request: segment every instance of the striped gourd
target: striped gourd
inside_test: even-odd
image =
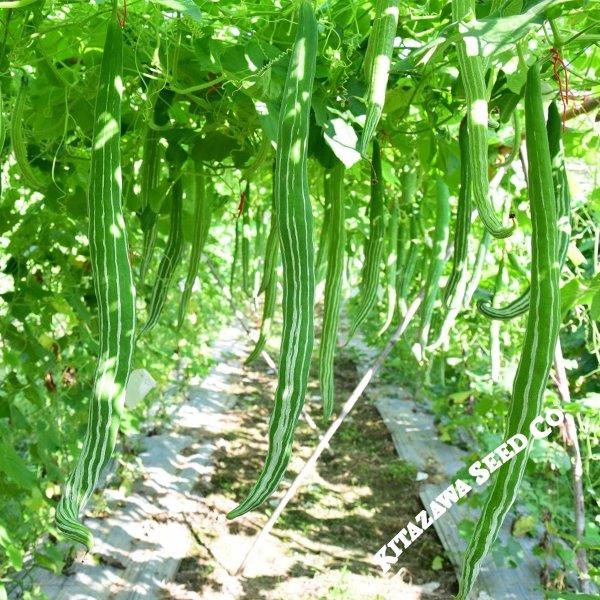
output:
[[[557,213],[559,221],[559,263],[561,270],[565,262],[569,246],[571,230],[570,215],[570,195],[564,161],[564,153],[562,143],[562,122],[560,114],[555,102],[551,102],[548,109],[547,131],[552,167],[552,171]],[[480,300],[477,304],[478,309],[487,317],[500,320],[509,320],[527,312],[529,308],[530,290],[526,289],[524,293],[504,307],[493,307],[489,301]]]
[[[430,329],[434,306],[439,292],[439,282],[445,265],[449,234],[450,207],[449,202],[449,189],[443,180],[439,176],[436,180],[436,210],[435,225],[433,235],[433,242],[425,286],[425,293],[423,303],[421,307],[421,316],[419,342],[421,352],[426,348]]]
[[[243,292],[247,295],[251,294],[250,285],[250,239],[251,231],[249,205],[250,205],[250,184],[248,180],[245,185],[242,213],[241,242],[242,281]]]
[[[241,225],[239,219],[240,218],[236,218],[234,228],[235,235],[234,244],[234,249],[231,266],[230,273],[230,288],[232,295],[236,281],[236,276],[237,272],[240,253],[241,239]]]
[[[380,148],[378,140],[374,138],[373,143],[371,188],[371,198],[369,206],[369,237],[365,245],[365,258],[362,271],[361,290],[361,302],[350,329],[346,344],[352,338],[357,330],[364,322],[375,305],[377,300],[377,293],[379,281],[385,231],[384,204],[384,184],[383,180]]]
[[[484,225],[492,235],[498,238],[508,237],[514,231],[515,223],[510,226],[503,226],[497,217],[489,195],[487,130],[488,126],[488,106],[483,59],[478,53],[476,44],[469,43],[468,49],[466,37],[461,37],[456,45],[459,68],[463,83],[467,107],[467,121],[470,150],[470,165],[472,185],[472,195],[480,217]],[[458,23],[459,33],[463,33],[463,21],[467,21],[475,18],[474,0],[452,0],[452,12],[453,20]],[[471,37],[470,42],[475,40]]]
[[[335,350],[337,343],[343,274],[345,245],[345,209],[343,189],[343,184],[345,169],[343,163],[338,163],[332,168],[330,185],[331,197],[331,207],[327,270],[325,287],[323,321],[319,358],[319,378],[325,418],[330,418],[333,410],[334,400],[334,380],[333,371]]]
[[[477,249],[476,256],[471,275],[467,285],[463,302],[463,307],[469,307],[473,296],[478,287],[482,274],[484,265],[487,257],[491,236],[489,230],[485,229]]]
[[[140,289],[144,283],[147,273],[152,261],[158,233],[158,215],[166,194],[157,197],[161,170],[161,163],[164,153],[161,141],[160,131],[169,121],[169,111],[175,95],[169,88],[162,88],[158,93],[151,87],[152,93],[156,93],[156,97],[152,112],[152,122],[148,123],[148,127],[145,135],[140,173],[140,182],[142,206],[141,221],[143,233],[143,245],[139,276]]]
[[[254,348],[246,360],[244,364],[250,364],[258,358],[263,350],[269,337],[276,305],[277,289],[277,276],[276,271],[279,254],[278,224],[275,211],[274,204],[271,211],[271,218],[270,229],[266,244],[263,274],[259,294],[265,292],[261,325],[258,339]]]
[[[282,334],[278,382],[269,429],[269,449],[264,466],[253,488],[239,506],[228,514],[228,518],[234,518],[256,508],[272,493],[284,475],[290,458],[293,436],[304,402],[314,339],[314,298],[315,292],[312,214],[308,189],[307,163],[310,108],[316,65],[317,41],[317,23],[311,2],[305,1],[300,4],[298,30],[293,47],[284,88],[279,120],[274,197],[278,223],[283,269]]]
[[[259,266],[262,262],[265,254],[266,242],[267,237],[264,233],[266,228],[265,218],[266,212],[263,205],[261,205],[256,207],[254,214],[254,244],[253,253],[257,260],[256,268],[253,269],[252,286],[252,295],[256,298],[261,282],[261,275]]]
[[[150,196],[157,187],[159,180],[161,155],[160,136],[159,132],[148,126],[144,141],[140,174],[140,183],[142,206],[141,216],[143,232],[143,245],[139,276],[140,287],[143,286],[153,255],[156,242],[158,216],[150,203]]]
[[[278,255],[278,245],[276,245],[274,258],[275,262],[273,271],[268,278],[264,292],[264,300],[261,326],[258,339],[254,348],[245,361],[246,365],[250,364],[258,358],[264,349],[269,337],[276,306],[277,292],[277,278],[275,268]]]
[[[466,119],[463,119],[460,125],[459,134],[459,146],[461,163],[460,188],[457,206],[456,223],[454,235],[454,245],[452,270],[444,291],[444,299],[447,306],[452,307],[455,297],[460,297],[461,305],[464,294],[464,287],[459,290],[459,284],[465,283],[465,274],[468,270],[468,256],[469,236],[471,224],[472,207],[469,162],[469,154],[468,131]]]
[[[377,0],[376,7],[376,14],[372,32],[369,37],[365,60],[365,72],[368,86],[366,98],[366,111],[365,122],[359,146],[361,154],[365,153],[375,132],[383,111],[390,68],[395,35],[398,24],[399,8],[399,0]]]
[[[331,217],[331,198],[332,194],[331,187],[331,169],[324,169],[323,185],[324,191],[324,202],[323,221],[319,235],[315,265],[316,280],[318,284],[323,278],[323,274],[324,270],[323,266],[328,252],[329,233]]]
[[[194,193],[195,197],[194,220],[193,235],[189,266],[183,291],[180,303],[178,319],[178,329],[182,326],[187,311],[187,307],[191,296],[193,286],[197,276],[200,264],[202,253],[208,237],[212,216],[212,201],[206,191],[206,178],[201,166],[203,165],[199,164],[195,166],[197,170],[194,176]]]
[[[405,263],[407,255],[409,238],[409,226],[407,216],[403,210],[399,210],[398,219],[397,245],[396,252],[396,300],[397,306],[400,306],[400,292]]]
[[[395,314],[397,303],[397,276],[399,225],[399,209],[397,197],[392,197],[389,209],[390,213],[386,227],[387,231],[385,238],[385,242],[387,249],[385,253],[385,266],[387,306],[386,317],[385,321],[378,333],[379,336],[383,335],[391,325]]]
[[[532,229],[531,246],[532,259],[531,278],[531,298],[522,352],[514,383],[504,440],[521,433],[531,442],[530,423],[539,415],[556,344],[560,322],[560,304],[558,250],[558,226],[550,154],[543,112],[539,65],[533,65],[528,71],[525,92],[525,120],[529,178],[528,187],[531,210]],[[458,598],[466,599],[480,570],[482,561],[488,553],[508,512],[516,497],[529,455],[530,442],[526,448],[501,466],[496,473],[489,496],[468,546],[463,563]]]
[[[408,236],[409,236],[405,259],[399,262],[400,268],[400,272],[398,276],[398,303],[401,310],[404,313],[418,258],[418,251],[421,238],[420,233],[420,203],[416,202],[415,197],[417,189],[418,179],[418,175],[417,170],[411,168],[404,172],[401,177],[402,201],[404,207],[408,214]]]
[[[12,148],[17,165],[24,180],[27,185],[34,189],[40,189],[42,185],[32,168],[29,162],[25,140],[23,134],[23,115],[27,94],[29,80],[27,75],[22,75],[19,88],[15,101],[10,123],[10,131]]]
[[[158,270],[152,291],[147,313],[147,320],[140,332],[140,336],[149,331],[155,326],[159,319],[165,304],[169,288],[181,258],[183,247],[182,199],[183,193],[181,176],[179,172],[174,182],[171,195],[172,199],[169,236]],[[171,168],[172,173],[176,170]]]
[[[462,119],[459,131],[459,143],[461,162],[461,181],[457,207],[456,224],[454,235],[454,243],[452,271],[444,290],[444,301],[448,310],[443,320],[435,341],[428,346],[427,351],[432,352],[449,341],[449,335],[463,306],[463,302],[469,278],[468,261],[469,236],[471,224],[472,207],[470,191],[468,134],[466,119]]]
[[[89,222],[89,244],[95,293],[98,301],[100,346],[86,433],[81,453],[74,469],[68,478],[56,512],[57,528],[69,538],[91,549],[93,542],[92,534],[79,520],[79,516],[95,488],[103,469],[110,459],[115,443],[129,375],[134,347],[135,315],[135,291],[129,258],[127,238],[121,202],[120,159],[120,138],[122,75],[122,31],[113,12],[109,22],[102,60],[99,89],[96,102],[88,200]]]
[[[271,214],[271,221],[269,233],[267,238],[264,256],[263,274],[261,284],[257,294],[260,294],[266,290],[269,284],[270,280],[275,274],[278,259],[279,247],[278,228],[277,217],[273,207]]]

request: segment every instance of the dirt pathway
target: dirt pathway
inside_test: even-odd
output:
[[[230,415],[230,428],[217,445],[215,471],[210,479],[195,486],[203,508],[188,519],[196,540],[193,552],[183,560],[174,581],[166,586],[164,596],[173,600],[260,599],[373,599],[450,598],[456,590],[454,573],[433,530],[427,531],[406,555],[399,573],[392,579],[385,579],[371,561],[371,554],[397,532],[399,525],[412,518],[422,507],[415,484],[416,471],[397,457],[389,432],[368,396],[362,400],[334,438],[330,452],[326,452],[317,469],[285,511],[272,534],[248,564],[243,577],[233,576],[257,532],[276,503],[275,498],[265,507],[233,522],[226,521],[224,516],[248,490],[260,469],[267,448],[266,433],[276,377],[260,361],[252,368],[244,368],[236,404]],[[318,440],[317,433],[302,420],[297,432],[290,472],[286,477],[287,482],[297,473]],[[359,379],[355,366],[350,360],[341,360],[336,367],[338,398],[344,400]],[[322,432],[327,427],[321,422],[317,387],[314,376],[307,400],[308,408]],[[376,396],[376,384],[370,392]]]

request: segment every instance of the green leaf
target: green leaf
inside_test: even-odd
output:
[[[527,534],[532,532],[534,528],[536,523],[536,519],[534,515],[528,515],[517,518],[513,525],[512,532],[516,537],[521,537]]]
[[[591,319],[595,321],[600,320],[600,291],[595,293],[595,294],[592,300],[589,313]]]
[[[337,117],[329,121],[325,127],[324,136],[325,140],[339,160],[349,169],[361,159],[361,155],[356,148],[358,141],[358,137],[351,125],[347,123],[344,119]]]
[[[3,471],[7,476],[24,489],[28,489],[36,485],[36,478],[34,473],[30,470],[25,462],[12,447],[5,442],[0,442],[0,471]]]
[[[561,310],[563,315],[566,315],[571,308],[575,305],[578,299],[580,286],[579,283],[579,279],[575,278],[565,284],[561,289]]]
[[[528,33],[531,28],[542,23],[544,19],[543,12],[552,6],[562,4],[561,0],[542,0],[521,14],[491,19],[474,20],[463,25],[467,31],[465,38],[468,44],[469,38],[475,38],[479,46],[480,53],[484,56],[489,56],[499,51],[508,45],[515,43]]]
[[[180,12],[198,22],[202,22],[202,14],[198,6],[191,0],[152,0],[157,4],[159,4],[176,11]]]
[[[192,151],[193,160],[210,161],[221,161],[232,154],[233,150],[239,148],[237,140],[219,131],[214,131],[208,133],[204,138],[197,141]]]

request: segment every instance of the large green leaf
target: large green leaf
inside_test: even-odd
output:
[[[29,468],[25,462],[14,449],[13,447],[2,441],[0,444],[0,471],[3,471],[10,479],[23,488],[29,489],[36,485],[36,476]]]

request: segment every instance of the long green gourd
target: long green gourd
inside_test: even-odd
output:
[[[562,120],[555,102],[551,102],[548,109],[547,132],[552,167],[553,181],[555,192],[556,206],[559,222],[559,263],[561,270],[566,260],[571,234],[570,211],[570,194],[564,160],[564,151],[562,143]],[[530,296],[530,290],[526,289],[524,293],[504,307],[495,308],[489,301],[479,300],[477,304],[479,311],[489,318],[500,320],[509,320],[523,314],[529,310]]]
[[[405,264],[407,256],[409,237],[409,225],[407,216],[404,210],[399,209],[398,224],[396,259],[396,305],[401,308],[400,293]]]
[[[324,297],[323,322],[319,358],[319,376],[320,386],[323,402],[323,410],[325,418],[329,419],[333,411],[334,401],[334,358],[337,342],[342,289],[346,237],[345,232],[345,202],[343,190],[343,184],[345,169],[343,163],[337,163],[331,171],[331,210],[327,270]]]
[[[261,326],[258,338],[254,348],[245,361],[245,364],[248,365],[255,361],[261,354],[265,347],[269,337],[271,329],[276,306],[277,292],[277,280],[276,273],[274,272],[267,278],[266,288],[264,292],[264,300]],[[278,246],[275,246],[275,261],[277,260],[278,254]]]
[[[319,283],[323,278],[324,270],[323,266],[325,258],[328,253],[328,246],[330,237],[329,233],[331,217],[331,169],[324,169],[323,183],[324,195],[324,202],[323,221],[319,235],[315,264],[316,282]]]
[[[439,293],[439,282],[445,265],[449,234],[450,207],[449,202],[449,188],[439,176],[436,180],[436,216],[433,237],[433,242],[425,287],[423,303],[421,307],[421,316],[419,342],[421,352],[426,348],[429,336],[434,306]]]
[[[390,212],[387,224],[387,234],[385,237],[385,243],[387,247],[385,258],[386,294],[388,303],[385,322],[378,332],[378,336],[383,335],[389,328],[393,320],[397,305],[397,275],[398,253],[399,223],[399,209],[397,197],[392,197],[389,212]]]
[[[376,303],[379,281],[385,230],[384,205],[384,184],[383,180],[380,148],[378,140],[374,138],[373,143],[371,188],[371,200],[369,206],[369,237],[365,245],[365,259],[362,270],[361,291],[361,302],[356,315],[350,329],[346,343],[350,341],[358,329],[366,319]]]
[[[139,337],[149,331],[157,324],[165,304],[168,291],[176,270],[179,265],[183,249],[183,221],[182,198],[183,194],[181,177],[179,171],[172,187],[172,204],[170,218],[170,228],[168,240],[161,260],[153,287],[149,304],[147,320],[140,332]]]
[[[537,64],[529,68],[525,90],[525,116],[529,179],[528,185],[532,225],[531,249],[532,257],[531,280],[531,298],[522,352],[514,383],[504,440],[521,433],[530,441],[526,448],[506,462],[498,469],[488,498],[467,549],[462,568],[458,598],[464,600],[468,597],[482,564],[491,547],[506,516],[516,497],[525,469],[531,446],[530,422],[540,414],[543,397],[553,359],[560,323],[560,302],[558,252],[558,227],[550,153],[544,119],[539,68]]]
[[[242,286],[245,294],[248,295],[251,293],[250,286],[250,239],[251,231],[249,205],[250,205],[250,185],[249,181],[246,181],[242,211],[241,246],[242,276]]]
[[[253,269],[252,276],[252,295],[256,297],[262,280],[259,266],[264,259],[266,246],[266,237],[264,234],[266,228],[265,219],[266,212],[262,204],[258,206],[254,212],[254,244],[253,253],[257,260],[255,269]]]
[[[28,76],[23,74],[11,116],[10,127],[11,143],[16,162],[19,168],[25,182],[33,189],[40,189],[42,185],[29,163],[26,144],[23,135],[23,115],[28,87]]]
[[[275,275],[278,258],[279,248],[278,228],[277,217],[273,207],[271,214],[271,221],[270,228],[266,243],[264,258],[263,273],[261,284],[258,293],[259,295],[267,289],[271,277]]]
[[[317,51],[317,23],[311,2],[305,1],[300,4],[298,30],[292,51],[285,84],[279,119],[274,198],[279,227],[279,234],[283,268],[283,299],[282,303],[283,321],[278,383],[269,428],[269,449],[264,466],[253,488],[239,506],[228,514],[228,518],[235,518],[259,506],[273,491],[281,480],[289,463],[294,432],[304,403],[314,339],[314,297],[315,293],[312,213],[309,194],[307,169],[309,121]]]
[[[206,178],[201,164],[197,164],[194,178],[195,202],[193,235],[189,266],[183,291],[180,303],[178,319],[178,328],[181,327],[185,318],[194,283],[198,273],[202,253],[208,237],[212,216],[212,201],[206,191]]]
[[[236,217],[235,224],[235,230],[234,249],[231,266],[230,273],[230,290],[233,295],[234,288],[236,281],[236,276],[238,265],[240,252],[241,238],[241,227],[240,223],[239,218]]]
[[[93,538],[90,530],[79,521],[79,516],[94,490],[102,471],[110,459],[116,440],[134,348],[135,316],[135,290],[129,258],[126,227],[122,210],[120,171],[120,136],[122,80],[122,33],[113,10],[108,26],[101,67],[99,89],[96,102],[88,200],[89,222],[89,244],[95,293],[98,300],[100,348],[89,411],[87,430],[81,453],[73,470],[67,480],[56,513],[56,526],[67,537],[86,546],[88,550],[92,548]]]
[[[165,198],[168,194],[158,195],[157,191],[159,186],[161,170],[161,161],[165,153],[162,145],[160,132],[169,122],[169,110],[175,96],[174,92],[168,88],[161,89],[158,93],[151,87],[149,93],[156,94],[152,112],[152,119],[148,124],[144,142],[140,175],[140,181],[142,205],[141,222],[143,233],[143,246],[139,277],[140,289],[144,285],[146,277],[154,255],[158,231],[158,216]]]
[[[492,237],[489,230],[485,229],[478,246],[475,260],[470,278],[467,285],[463,302],[463,306],[467,308],[469,307],[473,296],[477,289],[482,276],[483,268],[488,254],[489,246]]]
[[[366,112],[365,123],[359,145],[359,153],[365,153],[375,133],[378,124],[382,116],[391,62],[394,40],[398,24],[399,12],[399,0],[377,0],[376,7],[376,14],[372,32],[369,37],[365,60],[365,74],[367,79],[368,87],[366,98]]]
[[[458,290],[459,285],[465,278],[465,274],[468,269],[468,258],[469,236],[471,225],[472,208],[471,183],[469,164],[469,150],[468,131],[466,119],[462,119],[459,130],[460,171],[460,188],[457,205],[456,224],[454,236],[454,245],[452,270],[444,291],[444,300],[447,306],[452,307],[455,297],[460,296],[461,305],[465,290]]]
[[[432,352],[449,341],[449,336],[456,319],[462,308],[466,290],[469,279],[468,261],[469,236],[471,224],[472,206],[470,190],[470,183],[468,134],[466,119],[462,119],[459,131],[459,143],[461,162],[461,181],[457,208],[452,271],[444,290],[444,301],[448,310],[443,320],[436,340],[427,347],[427,352]]]
[[[472,184],[472,195],[478,211],[484,225],[494,237],[503,238],[510,236],[516,225],[515,221],[511,226],[503,226],[496,215],[489,195],[487,130],[488,126],[488,107],[484,65],[476,43],[470,43],[476,40],[471,37],[468,45],[465,35],[456,44],[459,67],[464,87],[467,107],[467,121],[470,150],[470,165]],[[452,16],[454,21],[458,22],[459,34],[463,34],[463,22],[475,19],[474,0],[452,0]]]
[[[279,229],[274,204],[271,211],[271,218],[270,229],[266,244],[263,274],[259,294],[264,291],[264,300],[261,326],[258,339],[254,348],[245,361],[246,365],[250,364],[256,360],[264,349],[269,337],[276,306],[277,290],[277,278],[276,271],[279,254],[279,240],[278,233]]]
[[[145,134],[142,157],[142,163],[140,171],[140,183],[142,204],[141,209],[143,228],[143,245],[139,276],[140,289],[143,285],[153,256],[157,235],[157,226],[158,216],[151,206],[150,197],[158,185],[159,180],[161,155],[160,133],[149,126]]]
[[[401,266],[401,271],[398,277],[398,303],[403,313],[406,308],[407,300],[414,274],[418,258],[419,245],[421,240],[419,223],[420,219],[420,204],[415,199],[418,181],[418,174],[416,169],[411,168],[402,173],[401,179],[402,199],[403,205],[408,213],[408,231],[409,237],[405,260],[398,262]]]

